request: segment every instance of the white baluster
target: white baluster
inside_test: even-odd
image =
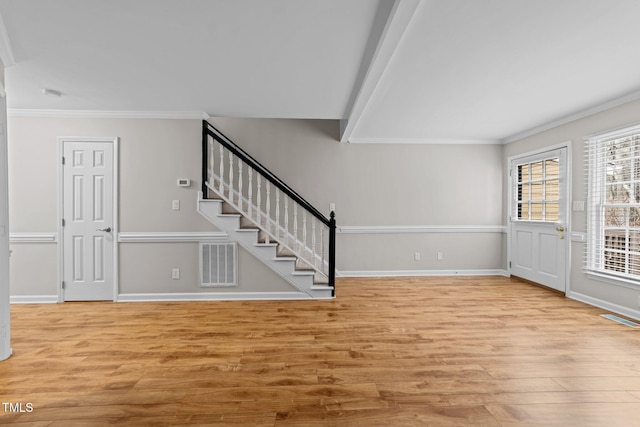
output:
[[[253,204],[253,170],[251,166],[249,166],[248,171],[248,182],[249,180],[248,199],[249,203],[248,204],[248,212],[249,218],[252,218]]]
[[[275,211],[276,228],[275,233],[278,239],[280,238],[280,191],[278,187],[276,187],[276,213]]]
[[[234,180],[233,161],[233,157],[234,157],[232,152],[229,152],[229,193],[228,198],[229,196],[229,200],[233,205],[233,191],[234,189],[233,184]]]
[[[299,252],[298,243],[298,223],[297,204],[294,200],[293,211],[293,215],[294,227],[293,231],[294,235],[294,250],[295,252]]]
[[[261,178],[260,174],[256,174],[257,188],[257,201],[256,205],[257,211],[257,220],[259,227],[261,224]]]
[[[271,203],[270,197],[271,185],[269,181],[265,181],[266,189],[266,204],[265,213],[266,217],[265,219],[266,239],[266,243],[270,242],[269,238],[269,234],[271,230],[271,222],[270,201]]]
[[[238,203],[239,209],[242,214],[243,211],[243,176],[242,169],[243,163],[241,159],[238,159],[238,181],[239,192]]]
[[[220,144],[219,149],[220,156],[219,175],[220,179],[219,186],[219,192],[222,196],[223,195],[223,191],[224,187],[223,188],[224,172],[224,153],[222,144]]]
[[[285,245],[289,247],[289,223],[288,202],[288,196],[285,195],[284,202],[284,213],[285,217],[284,221],[285,235],[286,236],[285,241]]]
[[[312,216],[312,239],[311,248],[313,264],[312,265],[317,268],[316,256],[316,218]]]
[[[271,190],[271,185],[269,181],[265,181],[266,189],[266,206],[265,210],[266,218],[265,226],[267,231],[269,232],[270,230],[271,216],[270,208],[271,202],[270,196]]]
[[[208,139],[208,148],[209,158],[208,171],[209,183],[211,186],[215,186],[214,173],[214,141],[210,136]]]
[[[324,246],[324,232],[325,228],[326,227],[322,226],[320,232],[320,270],[324,272],[325,270],[325,266],[324,268],[325,263]]]
[[[303,217],[302,221],[303,231],[303,245],[302,249],[303,253],[306,252],[307,248],[307,225],[306,210],[303,210]]]

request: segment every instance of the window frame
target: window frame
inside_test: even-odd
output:
[[[625,213],[625,226],[607,226],[605,212],[607,208],[621,208],[628,212],[629,208],[635,207],[640,208],[640,200],[633,203],[613,203],[607,201],[607,190],[608,186],[621,184],[613,184],[607,181],[607,172],[608,160],[607,145],[614,141],[618,141],[627,138],[640,138],[640,129],[640,123],[629,126],[592,135],[585,137],[585,181],[587,189],[587,214],[586,223],[587,245],[585,253],[585,272],[588,277],[598,280],[635,289],[640,289],[640,271],[636,274],[629,272],[630,256],[636,256],[640,259],[640,251],[632,251],[631,245],[630,231],[636,230],[640,235],[640,227],[632,227],[629,223],[629,215]],[[640,139],[638,139],[637,145],[632,143],[634,152],[630,159],[632,161],[629,172],[629,182],[632,186],[640,185],[640,165],[633,160],[640,159]],[[607,230],[618,230],[624,233],[626,249],[621,251],[607,246]],[[607,253],[617,253],[624,256],[624,272],[607,269]]]
[[[559,191],[561,184],[561,179],[559,171],[555,177],[549,179],[546,174],[547,162],[557,160],[559,164],[561,160],[558,156],[549,155],[557,150],[551,150],[527,159],[527,161],[515,163],[510,167],[512,171],[516,171],[515,175],[512,179],[512,184],[513,188],[511,217],[513,221],[533,223],[553,224],[562,223],[563,219],[561,213],[561,196]],[[546,184],[551,181],[556,181],[558,189],[557,197],[553,199],[547,199],[547,191]],[[557,206],[557,214],[555,218],[551,219],[547,219],[547,205],[554,204]],[[533,164],[542,163],[541,179],[533,179]],[[532,204],[540,205],[542,218],[532,218]],[[533,193],[532,184],[541,184],[540,192],[542,197],[539,199],[533,199]],[[521,166],[528,165],[528,175],[527,180],[521,179],[519,172]],[[522,199],[520,189],[522,184],[527,184],[528,188],[528,200]],[[528,218],[522,218],[520,214],[526,201],[527,207]]]

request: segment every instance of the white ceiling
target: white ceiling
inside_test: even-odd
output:
[[[359,142],[500,142],[623,100],[640,99],[640,0],[115,0],[0,0],[0,56],[7,67],[5,75],[10,110],[146,111],[180,113],[203,112],[213,116],[334,119],[343,119],[343,140]],[[61,91],[62,98],[43,96],[43,88]]]

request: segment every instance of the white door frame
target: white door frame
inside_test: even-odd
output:
[[[64,291],[62,285],[64,278],[64,229],[62,222],[64,211],[64,172],[62,163],[64,144],[66,142],[80,143],[85,142],[93,142],[111,143],[113,148],[113,198],[112,202],[113,216],[112,232],[114,237],[113,252],[113,302],[117,301],[119,287],[118,280],[118,235],[119,229],[118,214],[119,210],[118,205],[119,183],[118,185],[119,167],[119,137],[58,137],[58,148],[59,152],[58,161],[58,176],[59,180],[58,189],[58,302],[64,302]]]
[[[506,262],[507,268],[507,276],[511,278],[511,270],[510,261],[512,257],[512,227],[513,223],[511,220],[513,209],[513,178],[509,175],[511,168],[512,162],[517,159],[532,156],[559,149],[566,148],[567,152],[566,159],[566,194],[567,200],[565,204],[566,227],[565,234],[568,238],[564,239],[565,245],[565,295],[569,295],[571,288],[571,234],[572,176],[572,142],[570,140],[562,143],[544,147],[538,149],[523,153],[516,154],[508,157],[506,167],[508,184],[507,219],[508,223],[507,230],[507,258]]]
[[[10,267],[9,256],[10,256],[9,237],[10,232],[9,225],[9,216],[8,157],[7,152],[8,148],[7,129],[6,96],[3,84],[0,81],[0,361],[4,360],[10,357],[12,353],[10,345],[10,281],[9,269]]]

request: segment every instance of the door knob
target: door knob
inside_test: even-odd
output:
[[[556,229],[558,232],[562,232],[566,230],[565,229],[563,226],[557,226]]]
[[[95,231],[111,232],[111,227],[107,227],[103,229],[98,229]]]

